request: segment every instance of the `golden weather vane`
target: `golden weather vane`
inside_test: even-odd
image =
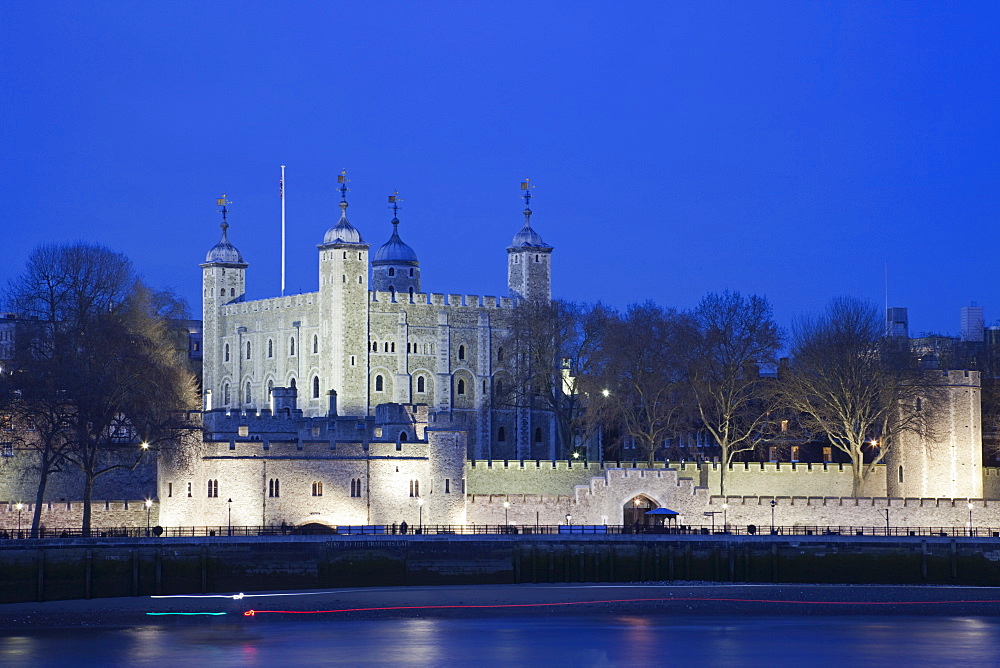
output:
[[[525,179],[521,182],[520,189],[525,192],[522,196],[525,200],[526,211],[530,211],[530,207],[529,207],[531,195],[531,191],[535,186],[530,183],[530,177],[525,177]]]
[[[343,169],[340,174],[337,175],[337,183],[340,184],[339,190],[341,191],[342,198],[342,202],[346,202],[346,194],[348,190],[347,183],[351,182],[347,177],[347,170]]]
[[[397,189],[394,192],[388,196],[388,201],[393,211],[394,217],[395,218],[401,202],[404,201],[403,198],[399,197]]]
[[[223,225],[228,226],[226,218],[228,211],[228,205],[234,203],[228,199],[226,194],[224,193],[221,198],[217,198],[217,206],[221,207],[220,212],[222,213],[223,221]]]

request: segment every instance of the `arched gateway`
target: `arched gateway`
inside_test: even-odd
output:
[[[649,497],[643,494],[640,494],[626,502],[623,506],[623,526],[628,527],[643,526],[652,525],[653,521],[651,517],[645,514],[649,511],[660,507],[659,505]]]

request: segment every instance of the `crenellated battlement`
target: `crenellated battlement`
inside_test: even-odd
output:
[[[370,301],[378,303],[398,303],[419,305],[461,307],[478,309],[479,308],[513,308],[513,302],[507,297],[436,293],[415,293],[411,296],[404,292],[378,291],[370,291]]]
[[[249,301],[237,302],[222,306],[222,315],[235,315],[292,308],[308,306],[318,303],[318,292],[312,292],[280,297]]]

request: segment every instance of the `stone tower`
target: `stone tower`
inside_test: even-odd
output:
[[[545,243],[537,232],[532,229],[530,222],[531,211],[529,205],[531,196],[527,181],[521,184],[526,204],[523,213],[525,217],[523,228],[514,236],[511,245],[507,248],[508,256],[508,287],[511,298],[515,300],[542,300],[547,301],[551,299],[551,256],[553,247]]]
[[[934,371],[924,372],[937,376],[938,388],[933,397],[919,398],[916,409],[923,414],[924,422],[918,432],[904,432],[887,457],[887,492],[889,497],[918,498],[983,498],[981,404],[980,372],[964,370]]]
[[[223,203],[223,221],[221,225],[222,233],[221,240],[208,252],[204,263],[200,265],[203,271],[203,386],[204,390],[203,405],[206,410],[225,406],[225,396],[213,396],[213,392],[221,391],[218,384],[222,376],[223,355],[219,348],[226,333],[222,331],[221,310],[225,305],[245,300],[246,263],[241,254],[228,240],[227,231],[229,226],[226,220],[227,209]],[[238,386],[230,391],[240,392]]]
[[[320,351],[320,396],[325,396],[330,389],[335,390],[339,398],[338,411],[345,415],[366,415],[368,411],[368,350],[369,308],[368,267],[369,246],[347,219],[346,188],[342,188],[343,199],[339,204],[342,213],[336,225],[327,231],[322,244],[318,245],[319,253]]]
[[[413,295],[421,292],[419,261],[413,249],[402,241],[398,233],[399,220],[395,216],[392,220],[393,230],[391,237],[375,254],[372,260],[372,291],[392,292],[393,298],[398,301],[412,301]]]

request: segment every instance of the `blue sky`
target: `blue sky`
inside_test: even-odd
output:
[[[647,299],[686,309],[707,292],[730,288],[767,295],[783,325],[845,293],[883,304],[887,264],[890,303],[910,308],[911,331],[959,331],[959,308],[974,301],[985,307],[988,324],[1000,319],[996,279],[1000,77],[996,3],[844,2],[365,2],[4,3],[0,31],[0,127],[5,151],[1,214],[5,249],[0,282],[19,271],[31,248],[42,242],[87,240],[126,251],[153,284],[174,286],[199,312],[200,261],[219,236],[215,198],[225,191],[233,201],[230,237],[249,262],[249,298],[274,296],[280,284],[279,164],[287,164],[288,292],[317,289],[316,245],[338,216],[335,175],[345,167],[351,179],[350,218],[375,250],[391,233],[386,196],[396,188],[405,200],[399,232],[420,256],[425,290],[504,294],[507,244],[522,222],[518,183],[526,175],[536,184],[533,223],[555,252],[554,294],[563,298],[623,305]]]

